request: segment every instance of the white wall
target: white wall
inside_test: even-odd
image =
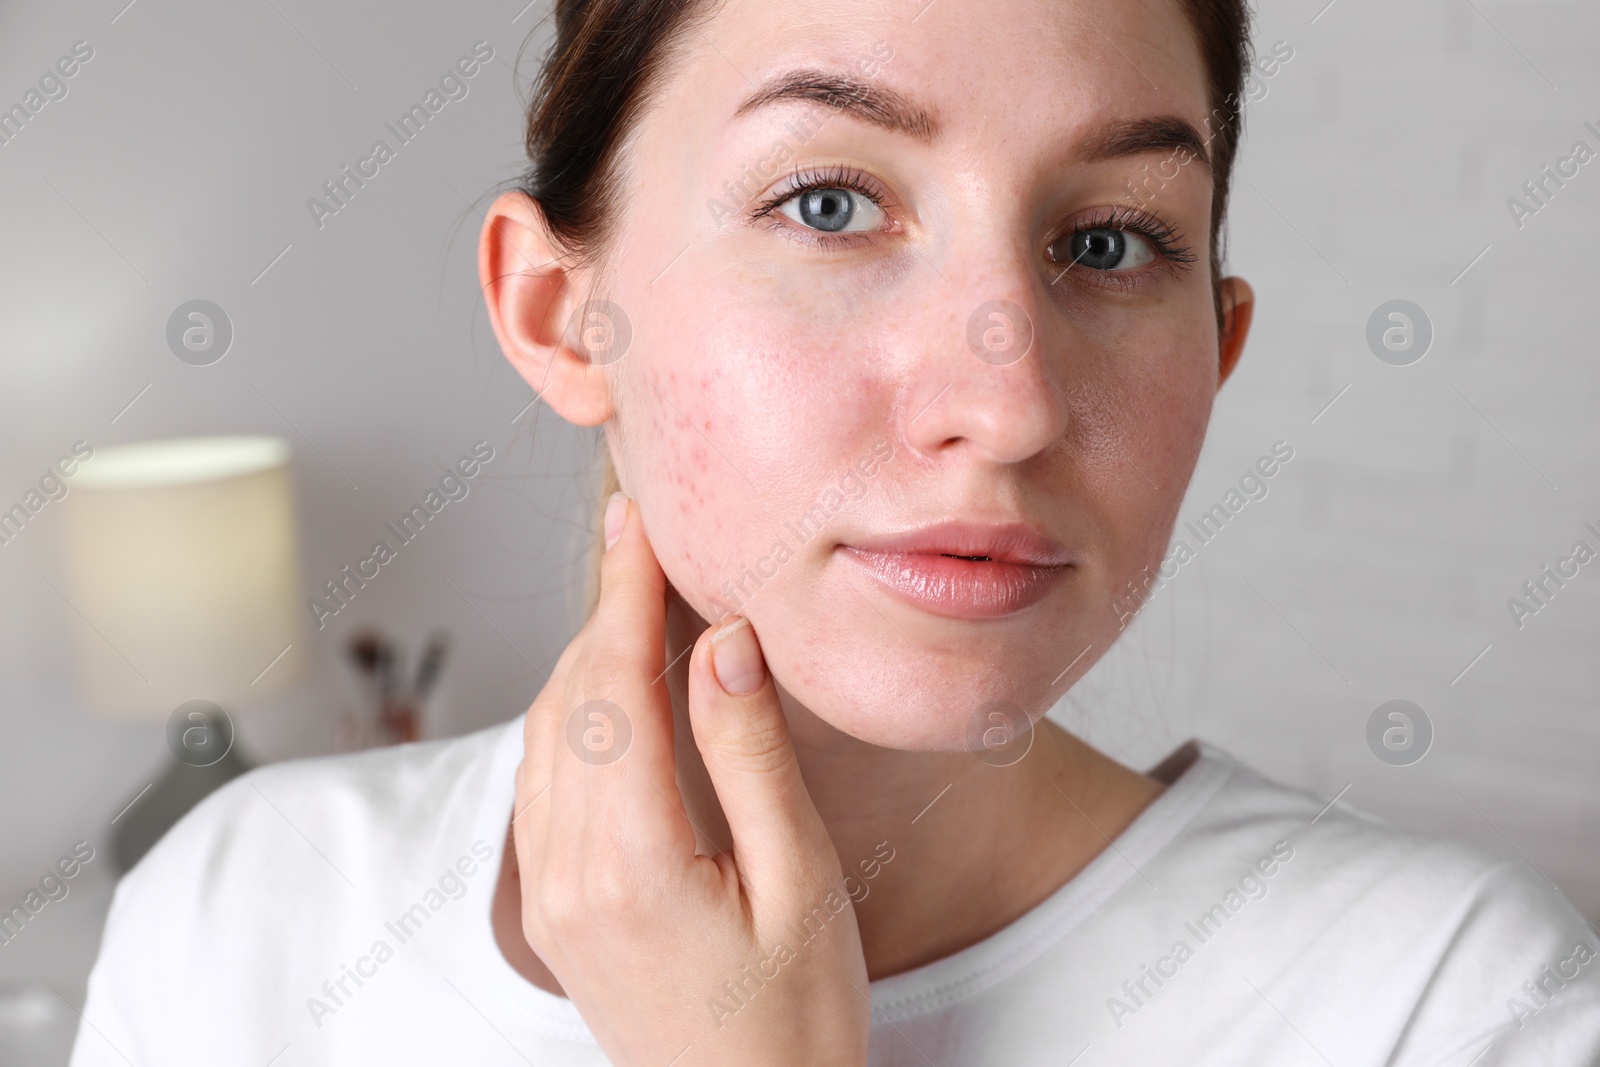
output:
[[[1285,39],[1295,51],[1250,110],[1232,211],[1231,266],[1254,281],[1261,302],[1245,362],[1225,391],[1183,517],[1210,506],[1277,439],[1291,442],[1296,457],[1148,606],[1132,631],[1057,713],[1120,756],[1147,764],[1192,734],[1213,740],[1274,775],[1403,823],[1528,857],[1594,918],[1600,917],[1600,776],[1596,776],[1600,565],[1588,567],[1519,631],[1505,601],[1600,517],[1595,239],[1600,218],[1600,163],[1588,165],[1519,230],[1505,201],[1581,138],[1600,150],[1600,26],[1595,5],[1462,0],[1279,0],[1262,4],[1260,46]],[[567,637],[592,499],[591,438],[522,412],[532,393],[505,367],[483,318],[473,262],[479,203],[520,165],[521,110],[511,62],[546,5],[494,4],[252,4],[98,0],[0,9],[0,104],[7,104],[80,39],[95,56],[0,154],[0,501],[8,506],[76,439],[99,446],[194,432],[273,432],[294,442],[308,587],[352,561],[475,440],[488,439],[502,459],[313,641],[313,680],[241,719],[242,745],[265,760],[332,750],[336,715],[358,701],[341,640],[355,623],[377,621],[413,642],[439,624],[459,637],[429,729],[437,737],[505,720],[524,708]],[[58,504],[0,549],[0,898],[19,893],[78,838],[107,842],[108,821],[166,759],[160,726],[90,716],[72,688],[72,611],[47,582],[63,585]],[[497,58],[320,231],[304,204],[479,39]],[[209,368],[179,363],[163,341],[168,313],[196,296],[222,304],[238,330],[232,352]],[[1438,731],[1432,751],[1413,767],[1385,766],[1364,740],[1369,713],[1395,696],[1420,703]],[[1394,297],[1421,304],[1436,329],[1431,352],[1412,367],[1381,364],[1364,341],[1368,314]],[[48,918],[93,927],[99,913],[88,904]]]

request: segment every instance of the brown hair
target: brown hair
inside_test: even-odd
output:
[[[525,144],[530,166],[520,183],[521,190],[539,203],[549,227],[575,264],[596,265],[616,217],[624,154],[618,149],[631,132],[682,38],[710,14],[708,0],[557,0],[555,11],[557,34],[536,82],[527,118]]]
[[[539,204],[551,233],[562,246],[570,265],[605,268],[604,254],[618,210],[627,152],[621,150],[684,38],[719,8],[720,0],[556,0],[556,36],[535,84],[528,112],[525,142],[530,165],[518,187]],[[1250,62],[1249,11],[1246,0],[1177,0],[1195,34],[1206,73],[1210,107],[1205,131],[1214,180],[1210,237],[1210,264],[1217,315],[1221,324],[1222,223],[1226,214],[1230,177],[1241,133],[1245,84]],[[599,509],[619,486],[616,474],[602,448],[603,471]],[[587,601],[591,613],[598,594],[598,550],[591,560]]]

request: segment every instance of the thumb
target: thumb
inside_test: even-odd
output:
[[[839,866],[835,850],[802,778],[790,732],[753,626],[742,616],[732,616],[701,634],[691,659],[689,710],[693,733],[732,834],[734,856],[746,882],[757,891],[776,891],[813,881],[818,873]]]

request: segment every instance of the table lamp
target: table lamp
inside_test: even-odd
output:
[[[166,720],[173,756],[162,775],[118,819],[112,852],[119,869],[127,870],[195,803],[249,766],[232,744],[231,710],[290,687],[304,674],[307,656],[298,593],[300,585],[287,441],[275,437],[229,436],[156,441],[98,450],[71,479],[64,519],[83,695],[92,708],[112,716]]]

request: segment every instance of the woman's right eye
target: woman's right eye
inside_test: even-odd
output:
[[[783,202],[778,208],[783,214],[804,226],[822,233],[865,232],[881,228],[885,216],[882,209],[864,194],[850,189],[831,187],[820,187],[800,191]]]

